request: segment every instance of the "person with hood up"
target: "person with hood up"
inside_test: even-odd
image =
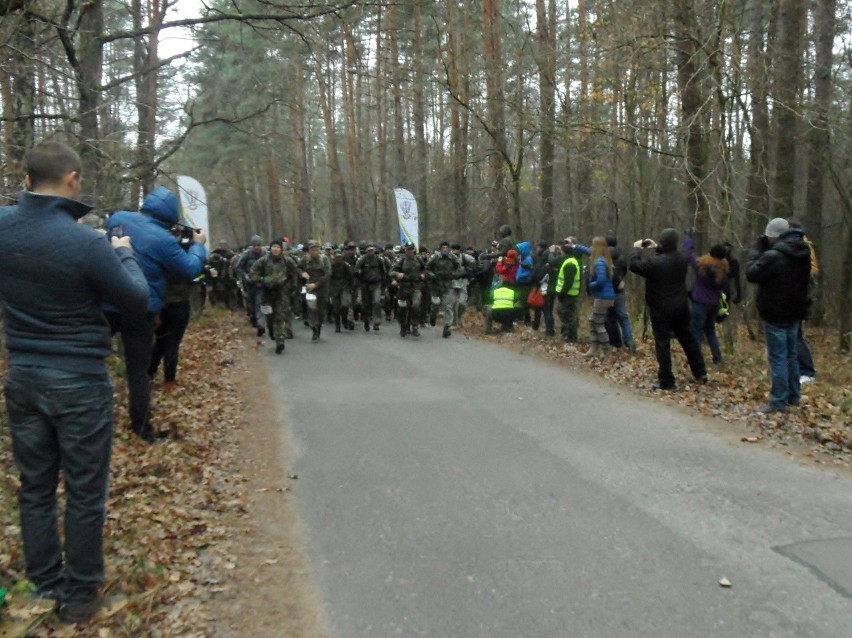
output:
[[[646,279],[645,299],[649,310],[655,343],[655,353],[658,364],[658,382],[652,388],[663,390],[674,390],[676,385],[672,369],[670,341],[673,335],[684,349],[693,378],[702,385],[707,382],[706,367],[700,347],[691,329],[691,316],[686,285],[688,262],[685,256],[677,250],[679,235],[675,229],[669,228],[661,232],[658,243],[651,239],[634,241],[629,270]],[[643,258],[643,248],[652,248],[656,253],[652,256]]]
[[[150,444],[156,437],[150,418],[150,377],[148,376],[157,317],[164,307],[167,282],[169,276],[179,281],[191,281],[202,273],[207,258],[206,235],[202,230],[196,230],[193,236],[193,244],[186,252],[170,230],[180,221],[178,200],[175,194],[165,187],[157,187],[146,197],[139,212],[119,211],[109,217],[107,233],[111,236],[132,236],[133,247],[147,281],[150,295],[147,313],[136,316],[121,315],[115,307],[105,304],[104,309],[113,333],[120,332],[123,344],[129,397],[129,408],[132,431]]]
[[[797,348],[799,325],[806,315],[810,303],[808,288],[811,271],[811,252],[800,229],[791,229],[786,219],[776,217],[767,224],[765,231],[749,254],[746,267],[746,280],[758,285],[756,306],[763,321],[771,379],[770,399],[768,405],[760,411],[766,414],[785,411],[788,407],[800,404],[801,394]]]

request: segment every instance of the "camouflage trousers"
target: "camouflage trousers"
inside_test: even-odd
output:
[[[265,291],[263,299],[265,305],[271,306],[273,312],[267,316],[266,321],[267,325],[271,331],[275,338],[276,343],[284,343],[288,331],[292,331],[292,311],[289,291],[283,291],[277,292]]]
[[[432,313],[431,318],[436,317],[439,311],[443,313],[444,326],[452,326],[455,322],[455,307],[458,299],[457,290],[450,286],[432,291],[432,295],[439,299],[438,304],[433,304],[431,311]]]
[[[561,338],[567,342],[578,342],[579,314],[579,296],[563,296],[558,299],[558,313],[561,324]]]
[[[362,289],[363,314],[362,318],[365,323],[371,321],[376,325],[381,324],[382,314],[382,297],[383,287],[380,282],[364,283]]]

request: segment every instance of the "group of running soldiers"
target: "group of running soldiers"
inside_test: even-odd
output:
[[[223,242],[211,253],[207,272],[211,304],[244,308],[259,338],[267,334],[276,342],[276,354],[284,353],[286,340],[293,337],[293,321],[300,317],[312,330],[312,341],[319,341],[324,323],[334,324],[336,332],[355,329],[356,323],[362,323],[365,331],[379,331],[382,321],[398,320],[400,337],[420,335],[419,328],[437,323],[438,315],[443,314],[443,337],[450,337],[453,328],[460,325],[468,304],[481,310],[483,293],[490,288],[493,266],[492,255],[497,257],[500,247],[478,254],[470,247],[463,250],[460,244],[443,241],[435,252],[409,243],[400,246],[348,242],[338,245],[313,241],[295,246],[284,240],[273,240],[266,248],[261,237],[254,235],[246,249],[235,253]]]

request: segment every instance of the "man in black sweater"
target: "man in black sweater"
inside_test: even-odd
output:
[[[100,605],[99,588],[104,579],[103,538],[111,450],[114,429],[112,384],[105,363],[111,344],[111,331],[100,305],[107,300],[125,314],[145,314],[148,302],[148,286],[127,237],[111,239],[76,221],[92,209],[79,202],[81,163],[77,154],[65,144],[45,141],[30,151],[27,160],[27,189],[17,205],[0,211],[0,295],[3,303],[9,366],[5,389],[15,463],[20,473],[19,504],[27,577],[36,586],[35,597],[57,600],[60,620],[67,623],[83,622],[95,614]],[[64,557],[56,517],[56,494],[60,466],[65,480],[66,496]]]

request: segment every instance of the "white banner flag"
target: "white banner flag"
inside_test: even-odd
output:
[[[206,235],[208,244],[210,240],[208,208],[205,191],[199,182],[193,177],[178,175],[176,179],[182,208],[181,215],[192,227],[202,229]]]
[[[394,190],[396,200],[401,241],[403,245],[408,242],[413,243],[419,250],[419,223],[417,203],[415,197],[406,189],[398,188]]]

